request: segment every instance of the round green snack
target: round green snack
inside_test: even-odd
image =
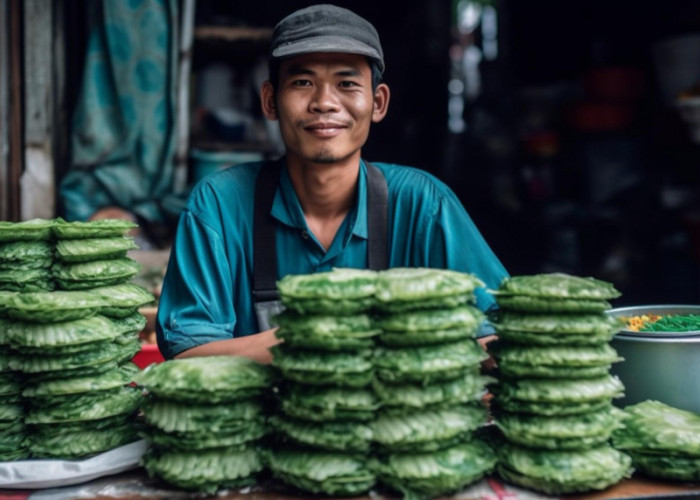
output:
[[[631,456],[633,465],[636,470],[648,476],[657,478],[686,481],[696,481],[700,480],[700,457],[693,457],[670,455],[659,455],[655,453],[645,453],[633,451],[625,451]]]
[[[563,336],[573,334],[579,335],[584,334],[608,334],[615,333],[624,327],[624,322],[618,318],[602,314],[529,314],[501,311],[493,323],[494,327],[498,333],[505,332],[530,332],[558,334]]]
[[[425,268],[392,268],[378,273],[376,297],[381,304],[393,302],[417,302],[427,299],[460,295],[471,295],[476,288],[484,286],[483,282],[473,275],[450,270]]]
[[[122,237],[126,236],[129,231],[138,227],[138,224],[124,219],[103,219],[91,221],[79,221],[67,222],[61,218],[57,218],[52,227],[53,232],[58,240],[67,239],[100,238],[107,238]]]
[[[594,412],[568,416],[559,416],[549,417],[506,412],[499,412],[496,417],[496,424],[510,441],[528,446],[552,449],[577,449],[603,443],[607,441],[614,430],[622,426],[622,411],[611,406],[602,410]]]
[[[138,247],[131,238],[117,237],[111,238],[92,238],[72,240],[61,240],[56,243],[55,249],[57,258],[62,261],[68,263],[75,263],[99,260],[105,260],[125,258],[129,250],[137,249]]]
[[[290,384],[280,392],[280,405],[282,412],[291,417],[318,422],[325,422],[331,420],[341,420],[364,421],[372,420],[380,404],[375,394],[370,390],[359,388],[325,386],[305,386],[297,384]]]
[[[396,332],[400,333],[411,332],[432,332],[438,330],[448,330],[455,329],[470,330],[474,332],[485,318],[484,314],[476,308],[469,306],[457,307],[459,308],[430,311],[414,311],[379,317],[377,321],[377,326],[386,332]]]
[[[142,462],[150,476],[158,476],[167,482],[179,488],[190,490],[196,490],[210,494],[216,493],[219,489],[230,488],[238,488],[255,484],[254,475],[263,470],[263,465],[259,452],[251,448],[240,449],[235,447],[206,450],[196,452],[170,451],[159,453],[151,450],[143,456]]]
[[[473,404],[431,409],[422,409],[399,415],[384,412],[380,412],[378,417],[371,425],[375,441],[385,450],[392,452],[407,451],[417,452],[438,450],[456,442],[468,440],[471,433],[485,423],[487,418],[487,409],[481,405]]]
[[[27,221],[17,222],[0,221],[0,242],[33,241],[39,241],[50,240],[52,233],[52,229],[54,225],[54,220],[38,219],[32,219]]]
[[[614,299],[622,294],[610,283],[588,277],[581,277],[560,273],[543,274],[520,276],[515,276],[504,279],[499,287],[498,292],[544,298],[604,300]]]
[[[113,449],[138,439],[133,423],[129,422],[121,426],[102,430],[82,431],[66,434],[53,434],[39,431],[29,436],[29,448],[34,458],[56,458],[73,459],[85,457],[93,454]]]
[[[501,331],[498,335],[499,339],[507,341],[514,344],[518,344],[528,346],[596,346],[607,343],[614,337],[616,331],[580,334],[569,334],[563,335],[556,333],[509,331]]]
[[[508,362],[508,363],[499,364],[498,370],[504,378],[537,378],[560,379],[575,379],[598,378],[606,375],[610,372],[611,365],[572,367],[563,366],[533,365]]]
[[[141,268],[139,263],[129,258],[120,258],[118,259],[101,260],[77,263],[55,263],[52,268],[53,276],[61,288],[67,290],[78,290],[119,284],[124,283],[137,275]]]
[[[192,451],[219,448],[239,447],[258,440],[267,434],[268,428],[263,417],[258,419],[239,422],[235,429],[214,431],[210,430],[189,431],[185,432],[166,432],[159,429],[153,428],[142,434],[148,440],[157,448],[170,451]]]
[[[162,363],[151,365],[135,377],[135,382],[146,389],[149,393],[161,398],[184,402],[203,403],[233,402],[260,394],[271,386],[274,379],[274,374],[271,368],[244,357],[220,356],[212,356],[170,360]]]
[[[490,344],[489,348],[500,366],[510,363],[538,366],[579,367],[603,366],[623,360],[612,347],[606,344],[588,347],[526,347],[518,345],[511,345],[500,342],[495,345]]]
[[[563,298],[545,298],[522,295],[510,295],[506,293],[494,292],[499,308],[515,311],[530,313],[548,313],[599,314],[604,312],[612,307],[610,303],[604,300],[571,299]]]
[[[373,376],[373,366],[371,360],[371,351],[341,352],[304,351],[290,348],[282,344],[270,349],[273,355],[273,365],[278,368],[286,379],[304,384],[315,385],[335,385],[351,387],[362,387],[369,384]]]
[[[447,405],[479,401],[485,393],[485,386],[489,383],[496,381],[490,377],[482,376],[477,373],[467,372],[457,378],[448,381],[429,384],[388,384],[378,380],[373,381],[373,387],[384,408],[388,409],[393,407],[400,408],[405,408],[409,411],[434,405]]]
[[[284,340],[286,345],[300,348],[337,351],[342,350],[359,350],[374,347],[374,339],[381,331],[374,327],[368,315],[360,314],[353,316],[338,316],[320,315],[306,316],[287,310],[275,318],[280,327],[276,333],[277,337]]]
[[[53,323],[38,323],[16,322],[10,326],[6,334],[11,346],[16,349],[28,348],[45,349],[49,352],[52,348],[89,344],[98,341],[113,340],[121,333],[117,326],[107,318],[99,315],[87,318]]]
[[[273,476],[285,483],[301,490],[317,494],[322,494],[338,496],[357,496],[370,490],[376,482],[375,474],[368,468],[364,462],[351,455],[336,452],[286,449],[270,452],[268,459],[268,466],[272,472]]]
[[[624,408],[626,415],[624,422],[624,427],[614,432],[612,441],[617,449],[651,453],[700,457],[700,415],[673,407],[658,401],[647,400]]]
[[[503,381],[493,389],[499,404],[504,401],[515,400],[542,403],[572,403],[595,402],[608,398],[613,398],[621,396],[624,390],[624,386],[616,376],[610,375],[604,377],[578,380],[569,380],[527,379]]]
[[[132,380],[134,374],[132,366],[138,368],[132,362],[128,365],[114,370],[110,370],[100,374],[81,377],[74,377],[61,379],[47,380],[27,385],[22,392],[23,396],[27,398],[50,398],[56,396],[85,393],[87,392],[109,390],[129,384]]]
[[[405,498],[431,498],[459,491],[492,471],[497,461],[494,451],[483,442],[476,439],[441,450],[427,453],[400,453],[381,458],[373,458],[370,462],[371,468],[376,471],[379,481],[402,493]]]
[[[607,445],[604,445],[586,450],[566,451],[543,450],[521,447],[508,443],[502,443],[497,451],[499,461],[497,468],[499,475],[505,480],[532,490],[554,495],[604,489],[632,474],[631,458]]]
[[[365,423],[350,421],[342,421],[312,422],[276,415],[270,418],[269,423],[277,432],[296,443],[317,449],[324,450],[350,452],[368,452],[373,435],[371,427]]]
[[[89,393],[83,396],[57,398],[52,404],[45,403],[40,406],[30,408],[25,419],[26,424],[42,424],[98,420],[117,415],[123,415],[133,414],[138,408],[142,397],[139,390],[129,387],[125,387],[115,390],[101,391],[97,393]]]
[[[225,433],[231,433],[237,431],[251,421],[260,419],[263,415],[264,410],[261,402],[252,399],[227,403],[213,404],[193,404],[155,398],[146,398],[141,405],[147,424],[166,432],[178,432],[182,433],[207,431]]]
[[[448,344],[443,344],[421,347],[399,348],[379,348],[375,350],[374,361],[378,378],[390,383],[417,382],[426,384],[437,381],[456,378],[466,372],[479,367],[480,363],[488,357],[484,349],[472,340],[467,340]]]
[[[14,296],[7,302],[7,312],[10,318],[19,321],[25,321],[31,323],[49,323],[69,321],[93,316],[106,304],[105,300],[93,290],[89,292],[83,291],[66,291],[23,293]]]
[[[298,275],[287,275],[276,283],[282,300],[286,303],[288,299],[360,299],[374,296],[377,275],[375,271],[360,269],[337,268],[332,271]]]

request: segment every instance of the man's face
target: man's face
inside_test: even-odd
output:
[[[315,53],[297,56],[281,62],[279,74],[279,83],[276,96],[271,95],[271,87],[263,91],[263,105],[272,98],[274,109],[274,117],[266,111],[268,118],[278,119],[282,136],[287,148],[287,154],[308,162],[329,163],[345,160],[358,153],[367,139],[371,122],[381,120],[386,112],[386,103],[377,106],[376,99],[377,92],[373,93],[370,66],[364,56],[349,54],[325,53]],[[380,100],[386,86],[386,101],[388,103],[388,86],[380,85]]]

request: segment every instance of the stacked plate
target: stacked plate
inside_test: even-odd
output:
[[[0,291],[30,292],[52,290],[54,285],[50,268],[53,262],[53,253],[52,234],[53,220],[35,219],[18,223],[0,222]]]
[[[487,420],[487,410],[480,402],[489,379],[480,375],[480,364],[488,356],[475,340],[476,331],[484,318],[481,312],[471,305],[475,288],[484,285],[472,275],[452,271],[421,268],[395,268],[378,273],[376,292],[381,345],[375,352],[376,379],[374,387],[382,406],[372,428],[378,454],[371,463],[382,483],[409,496],[434,496],[458,490],[491,471],[496,461],[494,453],[485,443],[473,437],[474,432]]]
[[[612,399],[622,395],[624,388],[617,378],[609,374],[611,364],[622,360],[608,343],[623,324],[604,313],[611,306],[607,301],[620,295],[611,284],[598,280],[555,273],[508,278],[494,293],[501,309],[493,321],[500,340],[488,345],[498,365],[501,381],[493,388],[495,421],[507,441],[499,447],[498,472],[505,480],[553,495],[604,488],[631,474],[630,458],[611,447],[609,441],[612,432],[621,425],[621,412],[612,406]]]
[[[53,260],[51,221],[37,220],[20,223],[0,222],[0,460],[5,461],[21,459],[29,456],[29,451],[24,442],[26,435],[26,428],[24,422],[24,409],[21,374],[17,373],[10,365],[12,354],[10,349],[8,332],[11,322],[7,316],[7,307],[11,299],[20,292],[49,290],[54,288],[50,270]]]
[[[125,260],[126,251],[136,246],[124,234],[135,225],[125,221],[101,221],[81,223],[68,223],[58,220],[34,225],[48,228],[59,242],[50,244],[52,256],[51,277],[62,290],[27,292],[27,288],[9,299],[6,304],[6,312],[12,321],[5,333],[13,352],[8,365],[24,375],[23,392],[29,408],[25,422],[31,425],[30,437],[26,441],[33,458],[77,458],[108,450],[135,440],[137,436],[133,420],[138,407],[139,391],[129,385],[138,368],[129,361],[140,348],[138,333],[145,325],[145,317],[133,311],[123,318],[111,319],[104,315],[112,303],[95,290],[101,285],[136,286],[125,283],[138,269],[138,264],[129,260],[129,273],[112,273],[109,267],[113,260]],[[66,254],[57,250],[67,237],[74,238],[69,242],[73,253]],[[122,249],[117,256],[103,249],[113,247],[115,240]],[[72,268],[74,261],[92,267],[88,273],[82,268]],[[152,301],[152,296],[143,289],[141,303]],[[104,239],[90,240],[95,235]]]
[[[168,361],[150,366],[138,375],[136,382],[149,393],[142,407],[147,426],[143,434],[149,442],[149,448],[142,461],[150,475],[159,477],[177,487],[201,491],[212,494],[221,489],[234,488],[255,484],[257,475],[263,468],[259,442],[266,433],[264,395],[272,389],[273,370],[245,357],[214,356]]]
[[[700,481],[700,414],[678,409],[657,401],[648,400],[625,408],[624,427],[613,432],[613,445],[630,455],[635,469],[649,476],[658,478],[689,481]]]
[[[375,476],[366,466],[372,437],[370,425],[378,405],[370,385],[374,374],[372,359],[374,339],[380,332],[373,324],[368,312],[374,303],[376,272],[364,270],[337,269],[332,271],[306,275],[290,275],[277,282],[280,296],[287,309],[276,318],[279,328],[276,334],[284,342],[272,349],[274,366],[279,369],[283,380],[279,388],[279,412],[269,420],[276,433],[278,442],[269,455],[269,466],[274,476],[286,484],[308,492],[320,494],[355,496],[366,492],[375,484]]]

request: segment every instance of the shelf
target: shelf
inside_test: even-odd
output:
[[[194,31],[194,36],[196,40],[203,41],[230,42],[269,42],[272,36],[273,28],[250,27],[230,26],[197,26]]]

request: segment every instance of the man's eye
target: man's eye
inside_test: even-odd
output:
[[[343,88],[350,88],[358,86],[358,85],[356,82],[352,81],[342,81],[339,85]]]
[[[299,79],[301,80],[296,80],[292,82],[292,85],[297,86],[310,86],[311,84],[312,83],[308,80],[307,80]]]

